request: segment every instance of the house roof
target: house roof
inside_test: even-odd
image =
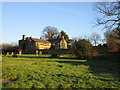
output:
[[[33,38],[31,35],[30,37],[26,37],[25,40],[31,40],[35,42],[50,43],[60,43],[60,41],[64,39],[64,37],[60,38],[53,39],[45,40],[37,38]],[[22,39],[18,41],[24,40]]]
[[[62,39],[63,38],[59,38],[57,39],[53,39],[47,40],[50,42],[55,43],[59,43]]]
[[[36,38],[32,38],[30,39],[36,42],[40,42],[47,43],[51,43],[49,41],[41,39]]]

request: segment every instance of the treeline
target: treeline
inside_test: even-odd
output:
[[[0,46],[3,54],[6,54],[8,52],[18,52],[19,46],[15,43],[9,43],[11,44],[3,43],[5,44],[1,44]]]
[[[105,38],[103,39],[101,39],[101,36],[97,33],[95,33],[95,32],[88,36],[80,36],[79,38],[75,37],[71,39],[69,37],[67,33],[63,30],[62,29],[60,33],[57,28],[49,26],[47,27],[43,30],[43,37],[46,39],[51,39],[58,38],[62,36],[64,36],[66,41],[67,41],[68,45],[68,49],[70,50],[70,56],[76,58],[80,59],[84,59],[95,58],[103,60],[111,60],[111,59],[115,60],[119,60],[119,56],[118,55],[120,51],[120,41],[118,33],[119,33],[118,29],[110,30],[105,32],[104,34]]]
[[[105,32],[105,37],[106,43],[102,44],[99,43],[97,46],[95,42],[93,47],[93,45],[92,45],[90,40],[89,38],[85,39],[86,38],[82,39],[79,39],[75,40],[75,41],[72,46],[73,56],[74,54],[77,58],[84,59],[92,57],[98,57],[100,59],[101,57],[101,60],[110,59],[108,60],[112,59],[115,60],[119,60],[120,50],[120,40],[118,32],[119,32],[118,29],[114,29],[114,30],[109,31],[111,30]]]

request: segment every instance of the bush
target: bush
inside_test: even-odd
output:
[[[56,54],[52,54],[51,58],[52,57],[53,58],[57,58],[59,56]]]
[[[115,28],[117,29],[111,30],[113,31],[108,31],[105,33],[107,45],[109,49],[108,52],[113,53],[118,52],[120,48],[120,43],[119,42],[120,38],[119,40],[120,36],[119,33],[119,29]]]
[[[87,40],[83,39],[79,39],[79,40],[74,42],[72,48],[72,52],[77,58],[82,59],[86,59],[90,57],[91,57],[92,53],[92,47],[91,43]]]
[[[103,44],[103,47],[107,47],[107,44]]]
[[[94,57],[99,55],[99,52],[97,50],[93,50],[92,53],[93,58]]]

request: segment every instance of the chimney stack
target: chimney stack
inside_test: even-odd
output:
[[[23,40],[26,40],[26,36],[24,34],[23,36]]]
[[[32,38],[32,35],[29,37]]]

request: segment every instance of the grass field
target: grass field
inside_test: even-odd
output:
[[[49,55],[43,55],[39,57],[35,55],[22,55],[18,57],[3,56],[2,59],[2,88],[120,88],[120,72],[118,67],[120,66],[120,63],[106,61],[100,60],[81,60],[62,58],[49,58]]]

